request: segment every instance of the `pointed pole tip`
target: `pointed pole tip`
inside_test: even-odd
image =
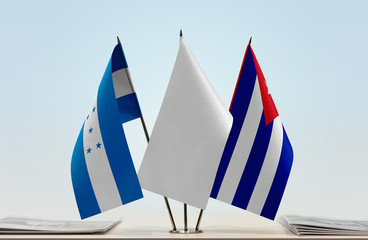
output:
[[[117,35],[117,40],[120,45],[120,40],[118,36]]]
[[[180,37],[183,37],[182,30],[181,28],[180,31]]]
[[[251,45],[252,39],[252,38],[251,36],[248,44],[249,45]]]

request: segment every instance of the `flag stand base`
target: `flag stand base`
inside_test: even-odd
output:
[[[187,214],[187,205],[188,204],[184,203],[184,229],[177,229],[175,225],[175,224],[171,224],[173,225],[173,229],[169,231],[169,233],[178,234],[194,234],[203,233],[203,231],[199,229],[200,224],[203,212],[203,209],[201,209],[197,222],[195,229],[188,229]],[[171,222],[173,223],[173,221]]]
[[[178,234],[194,234],[203,233],[203,231],[201,230],[190,229],[186,230],[182,229],[178,229],[176,230],[170,230],[169,233]]]

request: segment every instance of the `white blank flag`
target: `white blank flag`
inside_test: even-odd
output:
[[[215,91],[198,64],[184,40],[180,37],[180,47],[170,81],[156,122],[138,174],[142,188],[202,209],[206,208],[220,160],[232,125],[232,119],[231,115]]]

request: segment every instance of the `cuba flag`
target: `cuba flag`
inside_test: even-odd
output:
[[[267,86],[265,79],[250,44],[247,48],[230,107],[230,112],[233,117],[233,123],[220,163],[212,190],[211,197],[257,214],[272,220],[275,218],[290,173],[293,160],[293,150]]]
[[[97,94],[85,119],[74,148],[71,164],[71,175],[74,192],[80,215],[82,219],[86,218],[133,201],[142,198],[143,196],[124,132],[123,123],[141,117],[141,113],[137,97],[131,82],[128,67],[120,42],[114,49],[111,57],[99,86]]]

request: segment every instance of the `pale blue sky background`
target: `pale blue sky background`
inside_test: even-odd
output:
[[[291,213],[331,217],[368,219],[368,156],[367,101],[368,5],[368,1],[210,1],[0,1],[0,113],[0,214],[56,216],[62,213],[73,218],[78,218],[70,177],[70,161],[75,142],[85,116],[95,95],[118,35],[121,39],[144,116],[151,132],[173,68],[179,44],[179,28],[183,29],[185,39],[204,71],[226,105],[229,105],[249,37],[254,36],[252,45],[267,81],[268,85],[294,149],[294,165],[278,215]],[[118,214],[148,212],[166,214],[162,197],[144,191],[146,198],[112,211]],[[138,120],[126,125],[135,164],[138,170],[145,148],[145,139]],[[211,199],[206,212],[251,214]],[[175,208],[181,211],[181,205],[173,203]]]

